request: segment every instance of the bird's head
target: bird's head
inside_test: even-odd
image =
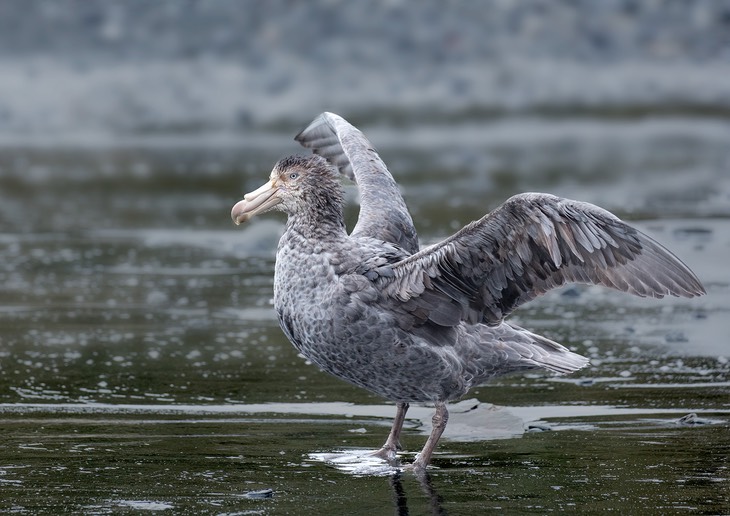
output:
[[[268,182],[256,190],[245,195],[244,199],[235,204],[231,212],[232,219],[237,225],[247,221],[255,215],[272,210],[282,211],[291,216],[310,211],[336,210],[341,212],[343,195],[337,172],[325,159],[317,155],[305,156],[292,156],[282,159],[274,166]]]

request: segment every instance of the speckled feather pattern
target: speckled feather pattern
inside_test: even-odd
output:
[[[523,303],[566,282],[599,284],[641,296],[674,295],[692,297],[705,291],[690,269],[658,243],[598,207],[545,194],[523,194],[511,198],[499,208],[440,243],[419,251],[416,232],[394,179],[362,133],[336,115],[324,113],[296,138],[320,156],[284,159],[275,169],[283,179],[293,170],[302,175],[295,189],[283,180],[284,199],[278,208],[289,215],[277,252],[273,301],[284,333],[304,356],[331,374],[397,402],[449,401],[459,398],[471,388],[499,375],[536,368],[567,374],[584,366],[588,360],[560,345],[509,323],[504,318]],[[345,230],[342,212],[342,191],[337,172],[355,179],[361,191],[360,220],[350,236]]]
[[[453,400],[462,396],[472,387],[498,375],[540,367],[548,367],[559,372],[569,372],[586,363],[585,359],[548,340],[506,323],[493,327],[482,324],[447,327],[430,324],[407,328],[399,319],[400,311],[385,309],[393,304],[363,273],[370,264],[381,267],[380,253],[387,251],[394,257],[399,255],[397,248],[369,239],[341,239],[337,251],[333,251],[322,241],[313,243],[294,230],[285,232],[278,250],[275,277],[275,306],[281,326],[289,339],[299,351],[323,370],[393,401],[420,401]]]
[[[368,237],[347,236],[341,218],[341,186],[324,162],[318,163],[310,159],[306,165],[320,167],[307,171],[314,176],[319,199],[289,217],[277,251],[274,291],[274,302],[281,326],[289,339],[301,353],[325,371],[391,400],[405,402],[451,400],[461,397],[473,386],[501,374],[540,367],[567,373],[584,365],[586,360],[557,344],[506,323],[493,328],[483,324],[462,324],[450,327],[426,321],[414,325],[401,300],[391,296],[378,285],[379,281],[396,278],[390,271],[410,256],[397,245]],[[301,165],[300,161],[283,162],[282,167]]]

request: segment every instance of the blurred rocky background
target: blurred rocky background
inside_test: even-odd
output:
[[[379,119],[389,124],[534,113],[554,116],[597,113],[616,117],[677,113],[727,118],[730,108],[730,1],[587,0],[569,1],[542,0],[465,2],[387,0],[383,2],[190,0],[149,1],[145,0],[5,0],[0,3],[0,136],[16,139],[26,136],[63,139],[152,132],[244,131],[294,125],[298,127],[324,109],[343,112],[360,123]]]

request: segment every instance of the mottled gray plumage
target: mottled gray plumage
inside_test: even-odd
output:
[[[393,459],[401,426],[409,402],[435,402],[434,431],[413,467],[423,471],[449,418],[445,403],[463,396],[469,389],[499,375],[538,367],[565,374],[587,365],[587,359],[554,342],[509,323],[503,319],[522,303],[567,282],[599,284],[641,296],[661,297],[668,295],[691,297],[705,293],[701,283],[686,265],[655,241],[596,206],[543,194],[525,194],[514,196],[497,209],[442,242],[419,251],[415,228],[396,184],[384,164],[363,134],[337,115],[325,112],[296,137],[299,142],[315,151],[315,156],[286,158],[277,163],[268,183],[234,206],[231,217],[238,223],[272,208],[284,211],[289,217],[277,251],[273,302],[283,331],[298,350],[325,371],[398,403],[398,415],[381,455]],[[361,194],[360,218],[351,235],[347,234],[343,219],[343,195],[337,171],[357,181]]]

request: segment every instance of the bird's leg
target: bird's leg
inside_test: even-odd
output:
[[[396,415],[394,419],[393,424],[388,437],[381,449],[372,454],[385,460],[390,461],[394,459],[397,451],[401,449],[399,438],[405,419],[406,413],[409,407],[409,404],[404,402],[399,402],[396,404],[397,410]]]
[[[413,464],[406,468],[413,471],[417,474],[424,474],[427,466],[442,434],[448,422],[448,411],[445,402],[435,402],[436,411],[432,419],[432,431],[421,452],[416,458]]]

